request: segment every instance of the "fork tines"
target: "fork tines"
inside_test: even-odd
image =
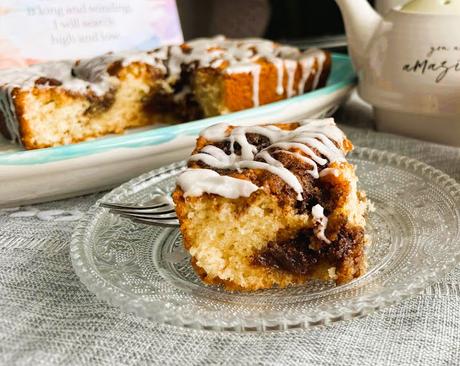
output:
[[[111,213],[117,214],[122,217],[127,218],[135,222],[151,225],[172,227],[173,226],[178,226],[179,224],[177,217],[175,213],[175,208],[171,205],[167,203],[162,203],[146,206],[141,206],[130,204],[123,204],[104,202],[100,202],[100,206],[109,209]]]

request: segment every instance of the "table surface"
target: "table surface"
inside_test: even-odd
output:
[[[204,365],[208,364],[327,365],[345,364],[358,365],[402,364],[451,365],[460,364],[460,266],[441,281],[428,288],[420,295],[366,317],[322,328],[305,331],[246,335],[197,331],[162,325],[122,312],[98,299],[83,286],[73,271],[69,255],[69,240],[76,221],[102,194],[98,193],[66,200],[8,210],[0,210],[0,365],[104,365],[171,364]],[[421,160],[460,179],[460,149],[428,143],[373,131],[372,110],[355,95],[335,116],[356,145],[391,151]]]

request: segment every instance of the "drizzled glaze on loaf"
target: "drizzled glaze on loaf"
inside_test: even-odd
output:
[[[207,145],[189,158],[189,162],[200,161],[210,168],[222,170],[262,169],[276,175],[295,191],[298,200],[303,201],[303,189],[300,180],[278,160],[272,156],[280,152],[291,155],[305,163],[311,168],[307,171],[315,180],[320,177],[319,168],[326,167],[329,163],[345,161],[345,156],[341,147],[344,141],[345,137],[341,130],[337,127],[332,119],[324,119],[322,120],[306,120],[299,122],[299,126],[293,130],[284,130],[273,125],[265,126],[255,126],[235,127],[229,133],[229,126],[225,124],[218,124],[203,131],[201,136],[212,143],[230,142],[229,154],[216,145]],[[269,145],[260,150],[248,141],[247,134],[260,134],[269,140]],[[226,192],[232,192],[223,197],[232,198],[237,196],[238,187],[235,183],[234,190],[227,186]],[[179,181],[179,185],[187,180],[183,176]],[[217,189],[213,189],[206,193],[214,193]],[[184,184],[183,189],[193,184]],[[235,152],[238,145],[239,154]]]
[[[199,39],[181,45],[165,46],[146,52],[129,52],[105,55],[75,62],[69,61],[49,63],[25,68],[0,71],[0,112],[4,117],[8,131],[13,141],[20,142],[20,134],[18,126],[18,118],[13,100],[13,92],[15,88],[30,89],[34,87],[43,88],[55,87],[81,94],[92,93],[100,97],[117,86],[118,80],[108,73],[109,66],[117,62],[124,66],[137,62],[153,66],[167,77],[168,82],[173,83],[179,79],[183,68],[212,68],[222,70],[225,74],[249,73],[252,77],[252,98],[253,106],[259,106],[259,88],[261,67],[259,61],[263,60],[273,64],[277,71],[277,83],[276,92],[280,95],[286,92],[287,97],[303,93],[307,81],[313,74],[312,90],[318,86],[324,64],[327,58],[326,53],[320,50],[312,49],[302,52],[294,47],[280,45],[270,41],[261,39],[227,39],[222,36]],[[57,83],[35,83],[40,79],[48,79],[57,81]],[[295,74],[300,67],[300,78],[295,86]],[[286,89],[283,84],[286,75],[287,82]],[[177,96],[184,97],[186,92]]]
[[[220,68],[224,65],[226,74],[243,73],[251,73],[253,82],[252,91],[254,107],[259,105],[259,86],[261,67],[258,61],[262,59],[271,63],[277,68],[277,85],[276,92],[280,95],[284,93],[283,83],[285,71],[288,77],[287,92],[288,97],[303,92],[305,84],[312,72],[316,72],[313,82],[313,90],[317,87],[326,56],[323,50],[313,49],[302,52],[298,48],[278,44],[268,40],[254,38],[250,39],[228,39],[222,36],[218,36],[210,39],[198,39],[181,46],[171,46],[167,63],[168,72],[173,75],[179,74],[181,70],[180,66],[185,64],[200,67]],[[301,78],[295,89],[294,78],[298,63],[301,67]],[[314,62],[317,62],[318,69],[313,69]]]

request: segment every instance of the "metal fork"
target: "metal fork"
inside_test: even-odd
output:
[[[117,214],[122,217],[127,218],[135,222],[150,225],[169,227],[176,227],[180,225],[176,215],[174,206],[169,203],[164,202],[146,206],[142,206],[131,204],[123,204],[104,202],[99,202],[100,206],[109,209],[111,213]]]

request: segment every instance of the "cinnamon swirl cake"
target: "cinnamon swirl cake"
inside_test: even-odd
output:
[[[33,66],[25,69],[12,69],[0,72],[0,129],[7,138],[20,143],[27,149],[34,149],[78,142],[109,133],[119,133],[130,127],[142,126],[157,123],[175,123],[232,112],[280,100],[324,86],[332,63],[328,52],[315,49],[305,51],[260,39],[230,39],[220,36],[211,39],[200,39],[177,46],[165,46],[151,51],[120,54],[109,54],[91,59],[74,62],[58,62]]]
[[[333,280],[340,285],[362,275],[366,270],[365,248],[365,215],[367,206],[365,194],[357,189],[357,179],[354,166],[345,160],[345,155],[354,147],[331,118],[283,124],[247,127],[240,127],[218,124],[203,131],[188,162],[188,169],[179,176],[173,197],[185,246],[192,256],[192,265],[203,281],[209,284],[222,284],[226,289],[250,291],[303,283],[311,279]]]

